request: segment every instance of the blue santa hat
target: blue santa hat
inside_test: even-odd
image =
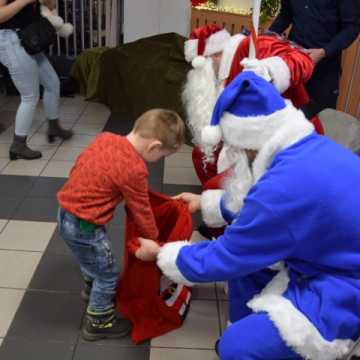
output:
[[[289,119],[289,115],[293,114],[293,107],[291,103],[285,101],[273,85],[251,71],[243,71],[226,87],[218,99],[213,112],[210,126],[205,127],[202,132],[202,145],[215,146],[223,139],[226,144],[244,148],[257,150]]]

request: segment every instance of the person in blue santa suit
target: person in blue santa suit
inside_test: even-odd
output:
[[[249,71],[239,74],[219,97],[214,110],[210,127],[204,130],[203,139],[213,144],[223,140],[225,144],[245,150],[251,162],[252,187],[245,194],[239,178],[234,177],[223,190],[209,190],[200,195],[185,193],[179,196],[188,202],[191,212],[201,208],[204,219],[210,226],[228,224],[224,233],[215,241],[205,241],[195,244],[183,241],[167,244],[158,250],[158,265],[166,276],[179,283],[188,284],[228,280],[229,284],[230,323],[217,344],[218,355],[223,360],[272,359],[303,359],[322,360],[340,359],[350,351],[360,334],[360,158],[326,137],[316,134],[312,124],[289,102],[285,101],[271,84]],[[142,246],[151,246],[149,239],[140,239]]]

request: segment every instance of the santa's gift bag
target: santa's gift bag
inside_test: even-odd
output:
[[[117,309],[133,323],[132,340],[136,343],[159,336],[169,331],[180,327],[189,307],[191,295],[190,289],[185,286],[173,283],[163,276],[155,262],[144,262],[137,259],[134,255],[136,249],[135,244],[139,235],[130,213],[127,211],[125,237],[125,255],[124,270],[118,285],[116,299]],[[173,241],[190,239],[192,232],[192,219],[185,203],[154,192],[149,192],[150,200],[160,235],[158,241],[164,243]]]

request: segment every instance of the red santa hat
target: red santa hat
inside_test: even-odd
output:
[[[227,41],[231,36],[226,29],[221,29],[217,24],[213,24],[209,25],[206,25],[195,29],[191,32],[189,40],[185,41],[184,50],[185,57],[186,61],[191,62],[194,67],[200,66],[205,63],[205,57],[212,55],[219,52],[222,52]]]

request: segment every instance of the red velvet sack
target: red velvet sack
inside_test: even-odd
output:
[[[190,291],[187,287],[171,283],[165,279],[155,262],[144,262],[139,260],[134,256],[133,243],[137,241],[139,235],[130,214],[127,213],[126,221],[125,254],[124,271],[118,285],[116,299],[117,309],[132,322],[133,326],[131,337],[134,342],[138,343],[161,335],[169,331],[180,327],[187,312],[191,295]],[[154,192],[149,192],[150,200],[159,232],[159,242],[164,243],[173,241],[190,239],[192,232],[192,219],[185,203]]]

